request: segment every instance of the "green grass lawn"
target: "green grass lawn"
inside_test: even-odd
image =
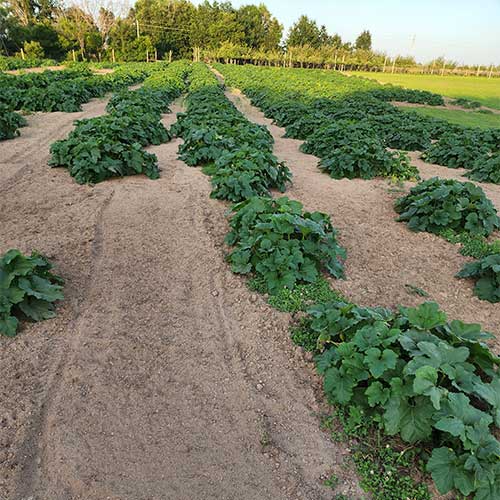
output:
[[[406,111],[414,111],[423,115],[446,120],[450,122],[469,127],[492,128],[500,128],[500,114],[486,114],[477,112],[456,110],[438,109],[430,107],[400,107],[399,109]]]
[[[350,72],[350,74],[374,79],[383,83],[390,83],[408,88],[426,90],[440,94],[444,96],[455,98],[463,97],[479,101],[484,105],[493,108],[500,109],[500,78],[453,76],[425,75],[413,74],[398,74],[366,72]]]

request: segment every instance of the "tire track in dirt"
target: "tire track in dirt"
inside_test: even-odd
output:
[[[319,429],[314,412],[321,412],[313,391],[317,382],[303,357],[292,348],[288,337],[288,316],[275,311],[247,290],[243,280],[232,274],[224,260],[225,204],[209,198],[210,184],[199,169],[188,167],[177,159],[178,140],[149,149],[158,156],[163,175],[156,182],[140,177],[109,181],[93,188],[75,185],[64,170],[51,171],[41,164],[6,190],[6,240],[1,242],[0,252],[14,245],[25,251],[36,247],[53,257],[61,274],[67,278],[66,297],[54,320],[24,326],[19,337],[0,343],[0,355],[12,376],[0,380],[2,406],[0,444],[7,452],[0,459],[0,497],[37,500],[168,499],[327,499],[332,495],[321,484],[318,477],[333,468],[341,477],[345,447],[332,443]],[[353,480],[344,484],[345,493],[360,493]],[[164,120],[171,124],[172,114]]]
[[[369,181],[359,179],[349,180],[334,180],[317,168],[318,158],[301,152],[299,148],[303,141],[283,137],[285,130],[275,125],[238,90],[234,89],[226,92],[227,97],[252,121],[267,126],[275,141],[274,152],[279,159],[285,161],[293,173],[293,184],[285,195],[302,202],[308,210],[318,210],[330,214],[335,227],[339,229],[339,239],[342,245],[347,248],[346,280],[332,280],[332,285],[354,301],[363,305],[394,307],[399,304],[413,306],[427,300],[436,300],[451,318],[473,323],[481,323],[484,328],[500,337],[500,308],[495,304],[480,300],[473,295],[473,283],[469,280],[460,280],[453,277],[470,258],[460,256],[457,247],[432,234],[411,232],[404,223],[397,223],[393,204],[396,198],[405,193],[381,178]],[[416,164],[422,171],[424,177],[435,175],[450,176],[449,169],[433,165],[423,166],[421,160]],[[500,210],[500,186],[480,185]],[[427,299],[408,293],[406,284],[420,287],[430,295]],[[500,350],[500,341],[494,340],[495,350]],[[412,183],[406,183],[406,188],[410,187]]]

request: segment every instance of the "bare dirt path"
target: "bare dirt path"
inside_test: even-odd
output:
[[[26,116],[28,125],[20,129],[21,135],[17,138],[0,142],[0,191],[8,185],[27,174],[31,174],[35,165],[41,163],[46,163],[50,155],[49,150],[51,144],[58,139],[63,139],[73,128],[73,122],[78,119],[95,117],[104,114],[109,97],[94,99],[82,105],[82,111],[74,113],[55,112],[51,113],[36,113]]]
[[[396,222],[396,214],[393,209],[394,200],[404,194],[384,180],[334,180],[317,168],[318,158],[299,151],[302,141],[283,138],[285,130],[274,125],[237,90],[232,90],[225,93],[241,111],[252,121],[266,125],[275,139],[275,153],[280,160],[285,160],[294,174],[293,185],[285,194],[302,202],[308,210],[317,210],[331,214],[334,225],[340,230],[340,241],[347,249],[346,280],[333,281],[334,287],[342,291],[351,299],[363,305],[393,307],[399,304],[410,306],[429,300],[436,300],[450,317],[469,322],[481,323],[484,328],[500,337],[500,306],[479,299],[473,295],[473,283],[467,280],[459,280],[453,277],[469,259],[460,255],[457,247],[432,234],[411,232],[405,224]],[[459,173],[448,168],[425,164],[420,160],[417,164],[425,178],[436,175],[454,176]],[[500,212],[500,186],[480,184]],[[426,299],[412,293],[408,285],[425,290],[430,296]],[[495,344],[496,351],[500,351],[500,338]]]
[[[0,254],[13,246],[26,251],[36,248],[50,256],[66,280],[65,299],[54,320],[24,326],[18,337],[0,341],[0,357],[3,375],[0,380],[0,498],[43,500],[116,500],[329,499],[331,495],[318,479],[326,472],[346,474],[341,465],[348,451],[320,431],[315,413],[321,411],[315,397],[315,380],[310,367],[291,346],[287,333],[288,317],[275,311],[246,289],[243,280],[232,274],[223,259],[226,204],[210,199],[208,177],[177,160],[177,141],[150,149],[158,156],[163,176],[155,182],[139,176],[103,183],[94,188],[76,185],[65,171],[46,168],[46,154],[38,154],[16,182],[2,181]],[[344,483],[341,491],[361,497],[353,479]],[[167,125],[175,116],[165,116]]]

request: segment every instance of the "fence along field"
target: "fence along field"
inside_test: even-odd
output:
[[[185,139],[178,152],[186,164],[202,166],[211,179],[213,198],[239,203],[232,207],[226,243],[233,247],[227,258],[234,272],[252,277],[252,287],[278,300],[284,295],[313,290],[310,300],[301,306],[307,313],[293,339],[315,355],[327,398],[344,411],[346,426],[360,418],[411,445],[428,450],[421,455],[441,493],[454,489],[480,500],[492,500],[500,496],[500,446],[493,433],[498,424],[499,359],[483,343],[493,337],[477,326],[449,320],[436,303],[427,302],[416,308],[385,309],[360,307],[335,293],[321,288],[321,270],[341,279],[345,252],[337,243],[336,232],[327,214],[307,212],[299,201],[270,197],[270,188],[285,191],[291,176],[287,166],[279,163],[272,151],[272,138],[267,130],[250,122],[226,99],[213,74],[202,64],[175,63],[153,77],[158,95],[140,91],[115,95],[109,107],[110,114],[96,122],[112,120],[117,131],[116,141],[126,152],[113,163],[103,160],[96,145],[105,146],[109,138],[101,127],[81,121],[67,141],[52,147],[57,166],[65,160],[71,173],[93,171],[92,161],[99,166],[96,177],[75,175],[77,182],[97,182],[115,176],[143,171],[133,163],[127,168],[127,152],[150,143],[162,142],[174,134]],[[388,102],[394,100],[441,105],[442,97],[430,92],[388,88],[364,80],[348,78],[332,72],[219,66],[229,84],[243,89],[255,104],[287,129],[288,136],[305,139],[304,150],[320,157],[320,168],[335,179],[385,177],[396,180],[418,179],[419,174],[404,151],[422,149],[427,158],[444,166],[470,168],[471,177],[480,175],[489,182],[494,182],[500,139],[500,131],[470,129],[400,111]],[[397,203],[398,210],[413,230],[437,232],[450,240],[471,241],[485,249],[478,266],[462,271],[463,276],[479,275],[481,295],[494,300],[498,284],[497,248],[485,239],[500,225],[495,209],[478,186],[454,181],[443,183],[438,179],[418,184],[413,196]],[[161,95],[164,104],[181,93],[187,76],[187,108],[169,134],[157,132],[159,115],[154,113],[143,130],[121,130],[119,118],[140,111],[143,99],[150,109]],[[7,320],[12,330],[11,312],[21,297],[19,290],[37,298],[36,276],[2,281],[5,292],[11,299]],[[2,271],[17,277],[28,275],[21,265],[30,258],[11,253],[2,260]],[[429,493],[406,479],[391,486],[408,495],[417,493],[419,499],[429,498]],[[73,153],[81,144],[85,154],[83,159]],[[21,270],[7,268],[14,260],[14,254]],[[381,494],[372,483],[372,492]],[[484,166],[493,161],[491,171]]]

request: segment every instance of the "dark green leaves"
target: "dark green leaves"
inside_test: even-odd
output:
[[[477,490],[485,499],[492,500],[500,482],[500,469],[497,465],[500,454],[500,444],[491,432],[491,424],[500,422],[500,378],[498,374],[498,360],[481,341],[490,337],[477,325],[470,325],[457,321],[448,322],[445,314],[433,303],[425,303],[417,308],[400,308],[398,314],[375,308],[363,308],[342,302],[332,302],[310,308],[309,328],[317,337],[317,370],[324,378],[324,388],[330,402],[352,407],[375,416],[389,435],[398,435],[405,441],[412,443],[422,442],[431,447],[436,446],[427,465],[442,494],[455,487],[465,495]]]
[[[190,166],[204,166],[204,172],[211,176],[212,191],[211,197],[236,202],[256,196],[268,196],[270,188],[284,192],[287,184],[291,179],[291,173],[285,164],[279,162],[272,152],[273,138],[265,127],[248,121],[225,96],[215,77],[204,64],[193,64],[190,75],[189,94],[187,98],[187,112],[178,115],[178,121],[173,127],[173,131],[185,140],[179,148],[180,158]]]
[[[425,231],[438,234],[446,230],[451,230],[457,233],[466,232],[475,235],[483,235],[487,236],[500,227],[500,221],[495,208],[491,202],[485,195],[482,189],[469,182],[431,178],[418,184],[411,189],[408,195],[397,200],[395,206],[396,211],[400,214],[398,221],[407,222],[410,229],[414,231]]]
[[[152,81],[146,80],[144,88],[134,91],[124,90],[113,97],[107,107],[111,114],[90,119],[77,121],[74,129],[66,140],[58,141],[51,146],[52,155],[49,165],[56,167],[66,167],[78,183],[97,183],[113,177],[141,174],[155,180],[160,176],[156,157],[141,148],[151,144],[158,145],[170,139],[170,135],[160,121],[162,112],[166,111],[168,103],[179,94],[187,68],[187,63],[180,61],[170,65],[156,77],[167,86],[158,89],[156,79]]]
[[[345,257],[345,251],[337,244],[335,232],[328,217],[324,214],[303,212],[301,203],[284,198],[275,199],[256,197],[235,205],[232,210],[234,214],[230,223],[232,231],[226,236],[226,242],[236,248],[227,256],[233,271],[245,274],[252,272],[263,278],[269,291],[273,293],[284,287],[293,289],[296,283],[317,281],[322,267],[335,277],[342,277],[343,273],[342,261]]]
[[[22,116],[17,113],[10,111],[8,107],[0,102],[0,140],[11,139],[19,135],[19,131],[18,129],[26,125],[26,120]]]
[[[483,131],[476,129],[466,129],[459,131],[446,133],[436,142],[430,145],[424,152],[422,156],[426,161],[453,168],[472,168],[478,158],[485,155],[491,150],[491,146],[483,140]]]
[[[10,250],[0,258],[0,334],[8,336],[15,336],[18,328],[19,318],[25,317],[37,321],[54,317],[54,302],[63,299],[62,290],[62,279],[51,273],[51,266],[47,259],[36,252],[29,256],[25,256],[17,250]]]
[[[480,156],[473,164],[471,170],[465,174],[467,177],[475,181],[500,184],[500,152],[496,151],[490,155],[488,154]]]
[[[491,254],[479,260],[466,264],[456,276],[460,278],[473,278],[477,281],[474,288],[474,292],[480,299],[495,303],[500,302],[500,254]]]

